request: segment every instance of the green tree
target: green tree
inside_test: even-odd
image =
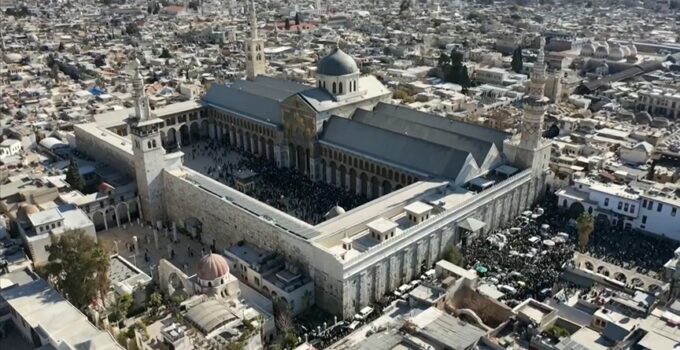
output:
[[[154,316],[158,314],[159,308],[162,306],[163,302],[163,298],[161,294],[157,292],[153,292],[149,297],[147,304],[151,314]]]
[[[66,182],[74,189],[79,191],[83,191],[85,187],[85,182],[80,172],[77,162],[73,159],[71,159],[69,165],[67,169],[66,178]]]
[[[45,268],[46,275],[73,305],[80,309],[84,308],[92,302],[101,291],[108,291],[110,282],[108,278],[104,278],[100,275],[108,275],[110,261],[109,257],[99,243],[82,231],[70,231],[51,238],[51,245],[46,248],[49,254],[49,261]]]
[[[523,65],[523,60],[522,51],[521,47],[518,47],[513,51],[511,65],[512,69],[515,73],[519,73],[522,71]]]
[[[589,214],[584,212],[577,218],[577,226],[579,238],[579,247],[581,252],[585,252],[589,241],[590,235],[594,229],[594,221],[593,217]]]
[[[290,25],[290,20],[291,19],[287,18],[286,17],[284,25],[286,30],[290,30],[291,24]]]
[[[117,322],[123,321],[127,316],[127,314],[133,302],[132,296],[129,294],[124,294],[117,299],[111,306],[109,309],[109,317],[110,321]]]
[[[454,264],[459,266],[463,266],[464,262],[464,258],[461,252],[458,248],[457,246],[453,245],[445,251],[442,258]]]
[[[296,12],[295,17],[295,23],[296,25],[300,25],[301,21],[300,15],[299,12]]]
[[[65,47],[63,43],[64,42],[60,42],[58,47],[58,51],[61,52],[63,52],[65,49]]]

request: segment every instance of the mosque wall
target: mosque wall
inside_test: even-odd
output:
[[[110,165],[115,168],[126,172],[134,178],[135,174],[131,143],[130,140],[119,136],[107,130],[97,128],[94,123],[75,125],[76,148],[81,152],[86,154],[94,159],[100,160],[104,160]],[[125,143],[129,149],[125,149]]]
[[[186,220],[190,218],[197,218],[202,224],[201,240],[208,245],[214,243],[218,252],[242,240],[246,241],[263,249],[277,252],[286,257],[287,260],[299,264],[315,282],[315,302],[329,311],[338,314],[342,311],[337,306],[341,304],[342,266],[331,254],[312,245],[308,242],[224,199],[199,187],[182,177],[181,173],[165,171],[163,176],[166,217],[175,222],[179,227],[183,227]]]
[[[373,252],[369,251],[345,264],[342,280],[342,298],[341,313],[345,318],[350,317],[363,307],[379,300],[386,294],[396,290],[399,286],[419,277],[421,273],[433,266],[442,256],[446,248],[454,244],[460,246],[462,239],[458,225],[470,216],[487,223],[483,233],[491,231],[504,225],[534,203],[543,188],[542,179],[531,177],[531,170],[526,170],[491,189],[487,193],[483,193],[458,207],[411,228],[401,235],[402,239],[394,239],[376,247]]]

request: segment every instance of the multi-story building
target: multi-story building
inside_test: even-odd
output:
[[[658,116],[667,117],[673,119],[680,117],[680,92],[675,90],[661,89],[655,88],[651,89],[638,91],[638,97],[636,103],[637,110],[642,111],[646,111],[653,115]]]
[[[560,207],[586,211],[592,215],[598,220],[607,220],[613,225],[632,229],[636,229],[663,236],[676,240],[680,240],[680,231],[678,224],[680,220],[678,213],[680,206],[680,199],[677,188],[673,186],[659,187],[641,183],[632,186],[604,183],[586,178],[574,180],[573,186],[560,190],[557,194]]]

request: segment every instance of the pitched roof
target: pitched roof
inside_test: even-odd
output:
[[[216,108],[236,113],[246,117],[267,123],[278,125],[282,124],[280,104],[273,96],[264,94],[258,94],[256,90],[251,86],[247,88],[238,88],[222,85],[214,85],[202,98],[203,103]]]
[[[357,109],[353,114],[352,119],[370,125],[431,142],[452,148],[471,153],[477,163],[481,165],[485,160],[494,145],[493,141],[489,141],[475,138],[469,136],[419,123],[410,122],[404,119],[396,118],[390,116],[386,113],[378,113],[361,109]]]
[[[500,130],[488,127],[445,118],[437,115],[419,111],[405,107],[381,102],[377,104],[373,111],[378,114],[382,114],[409,122],[424,125],[430,128],[439,129],[444,131],[487,142],[493,142],[499,150],[502,149],[503,141],[511,136],[510,134]]]
[[[406,169],[410,169],[433,176],[456,179],[466,163],[469,161],[477,165],[470,153],[437,144],[348,119],[332,116],[326,123],[320,139],[321,141],[383,161]]]

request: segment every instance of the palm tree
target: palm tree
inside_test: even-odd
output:
[[[577,221],[577,225],[579,236],[579,247],[581,252],[585,252],[586,248],[588,244],[589,238],[594,229],[594,220],[592,216],[585,212],[578,217]]]

